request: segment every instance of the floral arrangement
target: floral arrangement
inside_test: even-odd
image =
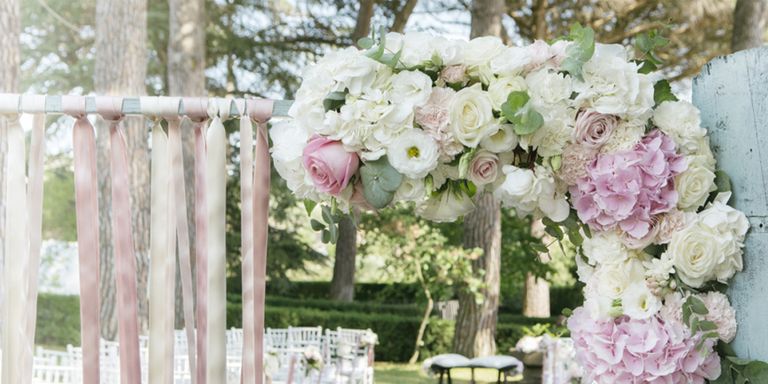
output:
[[[451,40],[423,33],[403,34],[390,33],[360,40],[359,47],[335,50],[304,70],[302,83],[289,114],[293,119],[272,128],[274,166],[298,198],[306,199],[309,212],[321,204],[323,221],[311,220],[326,242],[336,237],[335,217],[352,208],[378,210],[399,203],[414,204],[416,214],[433,221],[453,221],[473,211],[477,193],[489,193],[518,214],[542,217],[548,234],[561,241],[570,241],[578,248],[577,263],[580,280],[585,283],[585,305],[575,310],[568,322],[586,382],[702,383],[709,380],[753,379],[768,372],[768,364],[734,358],[727,346],[736,332],[735,312],[721,292],[728,280],[743,268],[742,249],[749,224],[744,214],[728,206],[730,183],[724,173],[718,170],[696,107],[673,96],[669,85],[655,70],[660,62],[652,50],[668,42],[654,32],[639,37],[634,51],[624,46],[596,44],[592,30],[576,25],[566,37],[550,44],[539,40],[526,47],[507,47],[496,37],[482,37],[467,41]]]

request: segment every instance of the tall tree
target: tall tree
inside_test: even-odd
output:
[[[483,356],[495,354],[496,349],[495,338],[499,301],[501,253],[501,218],[500,205],[491,194],[486,193],[477,198],[477,209],[464,218],[464,246],[471,249],[480,247],[483,251],[483,255],[473,261],[473,268],[477,270],[481,269],[485,270],[484,279],[483,301],[478,302],[475,295],[465,292],[459,293],[459,310],[456,321],[453,348],[456,352],[468,356]],[[504,0],[474,0],[471,7],[471,37],[488,36],[502,36],[501,19],[505,11]]]
[[[528,271],[525,276],[523,306],[523,315],[527,317],[550,317],[550,291],[548,282],[543,276],[539,276],[532,271]],[[543,223],[539,220],[534,220],[531,225],[531,233],[533,237],[543,239],[543,244],[548,244],[553,240],[546,235]],[[544,263],[548,262],[550,258],[548,253],[538,253],[539,261]]]
[[[95,54],[94,71],[94,87],[97,93],[107,95],[145,95],[145,86],[147,59],[147,0],[98,0],[96,6]],[[130,202],[132,210],[132,229],[137,260],[137,277],[139,325],[142,333],[148,330],[148,313],[147,290],[148,285],[150,188],[148,133],[143,118],[126,118],[125,136],[130,166]],[[116,299],[113,241],[111,234],[111,202],[109,164],[109,131],[100,126],[97,130],[97,152],[100,218],[101,258],[101,311],[102,337],[114,341],[117,332]]]
[[[4,63],[0,68],[0,92],[13,93],[18,92],[19,80],[20,46],[19,40],[20,30],[20,0],[0,0],[0,30],[5,31],[0,37],[0,63]],[[0,121],[0,274],[2,273],[4,262],[4,247],[5,209],[4,205],[6,184],[4,168],[7,148],[7,133],[5,125]],[[0,313],[2,313],[3,284],[0,282]],[[0,331],[0,340],[2,340],[2,335]]]
[[[206,49],[205,30],[206,20],[204,16],[205,6],[203,0],[169,0],[169,35],[167,51],[167,68],[168,94],[174,96],[205,96],[206,92],[204,71],[205,67],[205,53]],[[194,220],[195,216],[194,203],[195,196],[194,169],[194,135],[192,129],[182,129],[183,148],[185,172],[186,198],[191,249],[189,254],[194,255],[195,233]],[[176,326],[180,328],[183,324],[183,308],[179,272],[177,269],[176,300]]]
[[[768,0],[738,0],[735,9],[733,17],[733,32],[731,46],[733,52],[756,47],[763,45],[766,32],[766,25],[768,22]]]

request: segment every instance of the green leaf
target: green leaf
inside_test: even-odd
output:
[[[594,31],[588,27],[582,27],[578,22],[571,27],[568,39],[574,42],[566,50],[566,56],[561,65],[561,69],[567,72],[572,76],[580,80],[583,78],[582,73],[583,65],[591,58],[594,53],[595,47],[595,38]]]
[[[383,157],[375,161],[370,161],[360,168],[360,173],[363,186],[363,194],[367,201],[375,208],[380,209],[385,207],[394,199],[394,193],[399,187],[402,182],[403,176],[390,165],[386,157]]]
[[[473,148],[466,152],[460,157],[458,169],[459,171],[459,178],[464,180],[467,176],[468,172],[471,161],[474,157],[477,151],[477,148]]]
[[[639,62],[640,66],[639,70],[638,68],[638,73],[643,74],[647,74],[652,72],[658,69],[657,65],[652,62],[648,60],[644,60]]]
[[[528,109],[527,112],[522,115],[522,119],[520,124],[514,124],[514,130],[516,134],[521,135],[526,135],[534,133],[539,128],[543,125],[544,121],[543,116],[539,113],[532,109]]]
[[[509,94],[506,102],[502,104],[501,108],[502,114],[509,122],[513,124],[515,133],[519,135],[526,135],[535,132],[544,122],[542,115],[533,109],[529,104],[530,97],[526,91],[514,91]]]
[[[542,222],[545,226],[545,231],[546,233],[560,241],[562,241],[564,237],[564,233],[558,224],[553,221],[547,217],[542,219]]]
[[[547,247],[543,244],[540,242],[531,242],[530,245],[532,249],[538,253],[548,253],[549,251]]]
[[[326,228],[326,226],[322,223],[315,219],[311,219],[310,222],[310,224],[313,230],[318,231],[320,231]]]
[[[715,380],[710,382],[710,384],[733,384],[733,379],[730,362],[725,358],[721,358],[721,375]]]
[[[654,99],[656,106],[666,101],[678,101],[678,99],[672,92],[670,84],[667,80],[661,80],[654,84]]]
[[[579,231],[577,230],[569,230],[568,237],[572,244],[578,247],[580,247],[583,243],[583,237]]]
[[[752,361],[748,359],[745,359],[734,356],[727,356],[726,358],[732,363],[735,365],[741,366],[745,366],[751,363]]]
[[[768,383],[768,363],[760,361],[751,361],[745,368],[742,373],[751,383]]]
[[[311,215],[318,203],[315,201],[307,199],[306,198],[303,202],[306,211],[308,216],[312,216]]]
[[[357,41],[357,46],[362,49],[369,49],[374,46],[374,41],[372,38],[368,37],[363,37]]]
[[[327,230],[323,230],[322,233],[321,238],[322,242],[326,244],[331,243],[331,236],[329,231]]]
[[[705,320],[699,322],[698,330],[705,332],[717,330],[717,324],[711,321]]]
[[[701,315],[705,315],[709,313],[708,309],[702,300],[694,296],[690,296],[686,301],[685,305],[686,304],[690,306],[693,313]]]
[[[715,184],[717,188],[717,192],[728,192],[732,191],[732,186],[730,178],[726,172],[722,170],[716,170],[715,173]]]
[[[327,112],[332,110],[337,111],[344,105],[346,101],[346,97],[347,93],[343,92],[335,91],[337,92],[330,92],[323,101],[324,110]]]

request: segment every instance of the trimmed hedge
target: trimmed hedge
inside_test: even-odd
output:
[[[37,344],[49,346],[66,346],[67,344],[80,345],[80,323],[79,300],[79,296],[69,296],[40,293],[38,297],[37,324],[36,335],[35,340]]]
[[[368,302],[402,304],[411,304],[419,302],[425,302],[425,298],[422,290],[417,284],[409,283],[355,283],[355,300],[359,302]],[[313,282],[293,282],[287,285],[267,284],[267,294],[269,295],[289,297],[299,299],[316,299],[327,300],[330,296],[330,282]]]
[[[413,304],[394,304],[370,302],[343,302],[319,299],[300,299],[276,296],[267,296],[266,301],[267,307],[283,307],[302,308],[338,311],[350,311],[370,313],[371,312],[378,312],[404,316],[422,316],[424,308],[419,305]],[[240,296],[230,295],[228,298],[230,302],[241,302]]]

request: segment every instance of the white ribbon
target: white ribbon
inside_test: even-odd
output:
[[[227,118],[229,113],[230,100],[218,99],[216,103],[209,103],[209,115],[212,111],[211,105],[215,104],[219,114],[215,114],[207,132],[206,183],[207,188],[206,192],[208,216],[208,294],[207,303],[208,307],[207,356],[208,361],[207,376],[207,384],[222,383],[226,382],[226,221],[225,217],[226,207],[226,194],[227,172],[226,168],[227,156],[227,139],[222,120]]]

